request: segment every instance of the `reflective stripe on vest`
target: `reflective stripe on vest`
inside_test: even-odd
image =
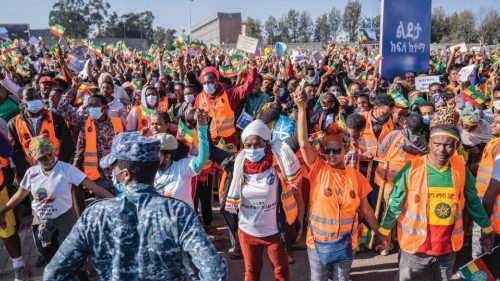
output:
[[[212,138],[223,137],[229,137],[233,135],[236,131],[234,121],[235,123],[235,117],[234,112],[231,108],[227,93],[225,91],[213,101],[209,100],[208,94],[204,92],[200,93],[198,97],[199,99],[198,107],[202,109],[207,110],[208,114],[212,119],[212,121],[209,128]]]
[[[22,149],[25,154],[25,158],[27,162],[31,165],[36,164],[36,160],[30,156],[25,143],[30,140],[33,136],[26,121],[21,119],[21,115],[17,115],[14,120],[18,138]],[[42,117],[39,133],[38,135],[47,134],[54,148],[56,157],[59,155],[60,149],[60,140],[56,136],[53,123],[53,115],[51,111],[46,111]]]
[[[97,142],[96,129],[94,121],[91,117],[88,117],[85,123],[85,130],[84,134],[85,142],[85,146],[83,168],[84,172],[90,180],[96,180],[100,178],[100,174],[98,168],[98,162],[99,162],[97,150]],[[114,117],[108,117],[113,127],[114,133],[115,136],[123,131],[123,126],[120,118]]]
[[[420,156],[411,160],[411,165],[408,174],[408,179],[406,185],[407,193],[403,208],[401,215],[397,218],[399,230],[397,234],[400,247],[408,253],[416,253],[421,245],[425,242],[427,234],[428,220],[427,221],[428,203],[427,164],[427,160],[426,156]],[[465,198],[463,194],[466,174],[465,171],[465,163],[461,157],[454,155],[449,160],[451,171],[454,193],[455,202],[452,208],[454,212],[454,226],[451,237],[452,249],[456,251],[460,250],[463,244],[464,233],[463,228],[462,212],[465,205]]]
[[[493,210],[493,215],[492,213],[491,220],[492,226],[494,230],[497,235],[500,235],[500,194],[498,195],[497,195]]]
[[[385,137],[388,134],[394,130],[394,125],[392,119],[389,119],[383,126],[378,138],[375,135],[373,128],[372,122],[369,116],[370,112],[364,112],[360,114],[364,117],[366,122],[366,126],[362,132],[358,141],[359,147],[362,152],[370,152],[374,155],[376,155],[378,146],[382,141]]]
[[[294,195],[294,191],[292,188],[287,186],[284,176],[278,164],[278,160],[273,156],[273,166],[280,181],[282,190],[281,197],[280,199],[282,204],[283,209],[285,213],[285,216],[289,225],[292,225],[298,217],[298,206],[295,199]]]
[[[494,162],[496,155],[493,155],[493,149],[498,145],[500,145],[500,136],[488,142],[484,149],[479,165],[476,177],[476,187],[479,197],[483,197],[485,193],[492,175],[493,168]]]

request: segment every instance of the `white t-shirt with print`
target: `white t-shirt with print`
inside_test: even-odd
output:
[[[32,204],[32,208],[37,216],[41,219],[55,219],[69,210],[72,206],[72,185],[79,185],[87,176],[75,167],[62,161],[57,160],[57,162],[51,171],[47,175],[43,172],[42,168],[39,164],[29,168],[21,182],[20,187],[30,192],[33,197]]]
[[[191,166],[190,163],[193,158],[189,157],[190,158],[185,158],[178,161],[174,161],[167,171],[158,171],[155,178],[154,186],[158,193],[164,196],[178,199],[186,203],[194,209],[194,204],[192,196],[192,188],[191,179],[198,174]]]
[[[238,225],[241,230],[250,235],[257,237],[265,237],[278,233],[277,220],[277,192],[279,179],[276,174],[275,170],[271,167],[266,171],[262,173],[251,175],[244,174],[245,179],[242,188],[241,202],[238,215],[239,223]]]

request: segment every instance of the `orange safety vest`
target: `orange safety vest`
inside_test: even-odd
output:
[[[0,157],[0,187],[1,186],[3,185],[4,177],[3,178],[3,173],[1,169],[2,169],[9,166],[9,160],[6,158]]]
[[[164,112],[168,111],[169,107],[169,104],[168,97],[164,96],[166,97],[160,98],[159,103],[157,109],[157,111],[164,111]]]
[[[386,135],[394,130],[394,125],[392,120],[390,119],[384,124],[381,133],[377,139],[373,130],[373,126],[368,112],[364,112],[360,114],[365,118],[366,125],[358,141],[359,147],[362,153],[369,151],[374,155],[376,155],[378,147],[378,144],[382,142]]]
[[[85,146],[83,168],[84,172],[90,180],[95,180],[100,178],[100,174],[98,170],[98,163],[97,144],[97,140],[95,124],[92,118],[88,117],[85,123]],[[123,132],[123,126],[120,118],[114,117],[109,117],[114,131],[115,136],[122,132]]]
[[[426,240],[428,223],[427,215],[428,211],[428,193],[426,156],[421,156],[412,160],[408,175],[408,182],[406,183],[407,193],[402,212],[397,219],[398,229],[397,234],[400,247],[405,251],[412,254],[417,252],[419,248]],[[455,203],[450,210],[455,219],[454,226],[451,237],[452,250],[456,252],[462,248],[464,235],[462,213],[465,205],[464,188],[466,176],[465,163],[460,157],[452,156],[449,161],[451,167],[452,179],[455,196],[454,197]]]
[[[493,150],[496,146],[496,145],[500,145],[500,137],[491,140],[485,147],[483,151],[482,157],[480,161],[476,177],[476,187],[479,197],[483,197],[485,193],[492,175],[493,168],[494,164],[495,155],[492,154]]]
[[[498,194],[496,198],[495,205],[494,203],[493,213],[491,217],[491,222],[494,230],[497,235],[500,235],[500,194]]]
[[[394,186],[393,180],[402,168],[411,160],[418,156],[405,152],[402,148],[404,144],[405,139],[402,133],[399,133],[394,139],[391,143],[388,149],[381,155],[379,157],[380,160],[375,173],[374,181],[378,186],[382,187],[385,182],[385,188],[388,190]]]
[[[356,248],[358,243],[357,230],[358,217],[357,216],[357,210],[361,201],[358,194],[358,184],[354,168],[350,166],[345,167],[346,174],[344,186],[340,187],[343,192],[341,196],[343,197],[341,209],[338,204],[327,198],[318,200],[318,192],[325,193],[328,186],[323,186],[316,187],[315,194],[309,198],[310,205],[309,210],[309,224],[307,236],[323,242],[332,241],[339,238],[343,234],[350,232],[352,233],[352,249]],[[330,192],[336,192],[335,190]]]
[[[298,216],[298,206],[295,199],[294,195],[294,191],[291,187],[289,191],[286,184],[284,176],[279,166],[277,161],[273,155],[273,166],[279,179],[282,188],[281,201],[287,222],[290,226],[294,223]],[[221,202],[225,199],[224,196],[227,183],[228,175],[226,171],[224,171],[219,184],[219,189],[218,191]]]
[[[212,119],[209,129],[211,134],[212,139],[219,137],[225,138],[226,137],[230,137],[236,132],[235,127],[235,117],[234,112],[231,108],[227,93],[224,91],[220,96],[216,97],[215,102],[211,102],[207,93],[203,92],[199,94],[200,101],[199,105],[202,109],[207,110],[208,114]]]
[[[24,153],[25,153],[25,159],[30,165],[34,165],[37,161],[32,157],[30,156],[27,148],[24,144],[33,137],[33,136],[26,121],[21,118],[21,115],[17,115],[14,120],[18,138]],[[42,116],[42,121],[38,135],[47,134],[54,147],[56,156],[58,156],[60,148],[60,140],[56,136],[53,123],[53,115],[51,111],[46,111],[45,116]]]
[[[137,126],[136,131],[141,131],[144,127],[148,126],[149,122],[149,118],[145,116],[143,116],[142,111],[142,106],[140,105],[135,107],[137,116]]]

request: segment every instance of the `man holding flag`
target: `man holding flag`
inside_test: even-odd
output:
[[[398,227],[398,240],[400,247],[398,280],[415,280],[427,270],[431,270],[432,280],[450,280],[457,252],[462,248],[464,237],[464,226],[462,215],[465,208],[472,219],[482,227],[483,236],[481,240],[486,252],[490,252],[494,233],[489,220],[482,207],[476,191],[474,178],[460,157],[453,156],[459,143],[459,131],[455,126],[442,124],[434,127],[431,132],[429,144],[430,151],[428,155],[415,158],[402,169],[394,179],[394,186],[390,194],[389,203],[379,230],[383,234],[387,236],[397,221]]]

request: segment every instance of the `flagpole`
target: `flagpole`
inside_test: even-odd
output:
[[[482,254],[475,259],[474,259],[461,267],[459,269],[457,272],[459,272],[468,265],[473,262],[484,256],[492,253],[497,249],[500,247],[500,246],[494,246],[496,247],[492,248],[491,253],[488,253],[486,252]]]
[[[191,2],[194,0],[187,0],[188,4],[189,20],[189,43],[191,43],[191,39],[192,33],[191,35],[192,29],[192,25],[191,8]]]

